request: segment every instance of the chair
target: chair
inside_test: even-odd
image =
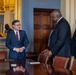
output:
[[[50,57],[49,55],[45,55],[44,53],[40,53],[38,57],[38,62],[40,62],[40,66],[41,68],[39,69],[42,69],[46,71],[48,70],[48,64],[49,66],[48,61]]]
[[[40,53],[38,57],[38,60],[40,63],[47,64],[48,60],[49,60],[50,56],[43,54],[45,53]]]
[[[54,60],[53,61],[53,66],[61,68],[65,68],[65,70],[68,66],[70,58],[61,57],[59,56],[55,56]]]
[[[69,70],[76,71],[76,58],[75,60],[73,55],[71,58],[70,66]]]
[[[5,51],[0,51],[0,61],[1,61],[7,58],[7,52]]]

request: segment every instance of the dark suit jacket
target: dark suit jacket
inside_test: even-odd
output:
[[[75,34],[73,34],[71,46],[72,46],[72,54],[76,59],[76,29],[74,33]]]
[[[15,34],[13,30],[12,30],[8,32],[6,40],[6,47],[10,49],[9,52],[9,58],[16,59],[20,58],[19,59],[25,58],[25,49],[23,52],[19,53],[18,53],[12,49],[14,49],[14,47],[19,48],[23,46],[25,47],[26,50],[26,48],[29,43],[27,36],[25,32],[26,31],[20,30],[19,29],[20,39],[19,41],[18,41]]]
[[[55,27],[53,32],[51,36],[50,37],[50,44],[48,48],[48,49],[52,51],[53,54],[52,57],[57,56],[55,55],[66,57],[70,57],[71,55],[71,50],[70,52],[71,48],[70,49],[71,36],[70,27],[67,21],[63,18],[56,24],[56,27]]]

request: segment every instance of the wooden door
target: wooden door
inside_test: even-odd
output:
[[[50,16],[52,11],[54,10],[44,9],[34,9],[34,52],[39,52],[39,53],[43,50],[47,48],[48,41],[49,35],[50,32],[53,27],[53,22],[52,24],[51,16]]]

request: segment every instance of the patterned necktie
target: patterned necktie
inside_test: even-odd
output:
[[[16,32],[16,37],[18,41],[18,32]]]

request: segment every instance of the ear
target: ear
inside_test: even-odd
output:
[[[15,25],[12,25],[13,29]]]

